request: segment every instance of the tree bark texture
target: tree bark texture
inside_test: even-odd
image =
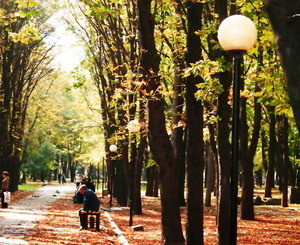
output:
[[[172,103],[172,110],[173,116],[172,121],[173,127],[171,137],[171,141],[177,163],[178,186],[178,190],[179,200],[180,206],[186,206],[184,191],[185,193],[185,131],[183,126],[178,125],[182,119],[182,114],[184,102],[183,93],[184,87],[182,79],[179,74],[179,70],[182,70],[177,66],[175,69],[175,82],[173,86],[175,93]],[[175,64],[179,67],[182,62],[175,59]]]
[[[289,95],[295,118],[298,129],[300,132],[300,106],[299,108],[300,100],[300,60],[299,55],[294,55],[300,53],[300,34],[299,30],[300,26],[300,0],[264,0],[266,8],[276,39],[279,51],[281,58],[283,69],[286,75],[288,90]]]
[[[117,159],[115,162],[115,178],[114,182],[115,188],[115,194],[117,201],[120,206],[125,206],[127,205],[128,193],[128,186],[125,174],[125,170],[123,161],[121,159]]]
[[[219,164],[220,176],[219,189],[218,212],[217,216],[218,220],[218,245],[230,245],[230,184],[230,175],[231,153],[229,149],[231,149],[231,145],[229,140],[230,136],[230,126],[231,108],[229,104],[229,95],[230,87],[232,83],[232,75],[231,70],[228,70],[219,74],[218,75],[220,83],[223,87],[223,92],[218,95],[217,114],[219,118],[217,125],[217,141],[219,157]],[[219,14],[219,23],[227,17],[227,10],[228,0],[215,0],[215,12]],[[227,62],[231,62],[231,58],[227,52],[223,52],[219,50],[216,52],[217,57],[223,56],[227,61]]]
[[[31,93],[38,81],[34,79],[32,74],[35,70],[37,64],[30,60],[31,54],[35,51],[40,54],[37,50],[38,43],[32,45],[32,50],[28,51],[25,46],[20,43],[14,43],[9,39],[7,30],[3,26],[0,31],[4,45],[0,53],[0,58],[1,64],[0,71],[1,75],[0,88],[0,95],[2,99],[0,101],[0,172],[7,169],[11,174],[10,190],[14,191],[18,189],[20,169],[21,165],[21,152],[24,135],[25,121],[29,98]],[[15,24],[11,24],[10,27],[13,31],[18,31],[21,27]],[[44,74],[44,70],[41,68],[41,74]],[[43,55],[47,56],[47,52]]]
[[[285,115],[280,117],[279,134],[278,138],[279,146],[280,150],[277,151],[280,152],[280,159],[278,159],[278,164],[280,164],[280,168],[282,183],[281,182],[282,188],[281,187],[282,194],[282,207],[288,207],[288,185],[289,167],[290,163],[289,159],[288,140],[288,131],[289,127],[288,123],[288,119]]]
[[[184,244],[184,239],[182,231],[178,195],[178,190],[176,165],[176,161],[166,128],[163,103],[161,96],[159,93],[158,89],[160,85],[160,80],[158,75],[160,59],[155,46],[154,33],[154,20],[151,11],[151,4],[152,0],[136,0],[135,2],[137,7],[139,26],[141,57],[140,63],[141,65],[141,70],[145,84],[144,91],[147,97],[148,120],[149,140],[149,144],[154,158],[159,166],[161,186],[162,226],[162,236],[163,244],[173,245],[178,244]]]
[[[206,154],[206,188],[205,203],[205,207],[210,207],[211,205],[211,195],[214,190],[215,184],[215,166],[213,153],[212,148],[209,144],[207,147]]]
[[[186,165],[187,167],[187,221],[186,236],[187,244],[204,244],[203,233],[203,178],[204,160],[203,131],[203,112],[202,101],[196,100],[195,95],[197,89],[196,85],[203,82],[203,79],[199,76],[192,75],[187,78],[186,85],[186,91],[185,95],[186,99],[187,127]],[[202,46],[200,38],[195,32],[202,30],[202,19],[203,3],[191,1],[186,1],[187,11],[187,20],[188,24],[187,43],[187,50],[186,59],[188,66],[198,61],[202,58],[201,52]]]
[[[254,178],[253,174],[254,166],[254,158],[258,143],[262,116],[261,115],[261,105],[256,97],[254,100],[254,116],[252,132],[252,138],[249,137],[249,129],[247,117],[247,98],[241,98],[241,105],[240,128],[240,162],[242,163],[243,171],[242,173],[243,179],[241,209],[241,219],[247,220],[251,220],[255,219],[253,199],[254,193]],[[261,89],[256,85],[255,88],[255,92],[257,92]],[[244,79],[243,81],[242,89],[244,89]],[[248,142],[251,144],[248,147]]]
[[[155,174],[155,170],[157,166],[156,165],[149,167],[146,167],[145,173],[146,171],[146,174],[147,185],[146,186],[146,191],[145,195],[148,196],[153,196],[154,190],[154,184]]]
[[[142,171],[144,160],[144,153],[147,146],[147,138],[145,132],[141,134],[141,136],[140,141],[137,148],[137,152],[136,165],[134,175],[134,193],[133,198],[134,196],[133,203],[133,208],[134,214],[139,215],[143,214],[142,213],[142,209],[141,192],[141,179]]]
[[[270,119],[269,130],[269,143],[268,158],[268,162],[266,178],[265,191],[265,197],[267,197],[271,198],[272,196],[272,189],[274,186],[274,168],[276,161],[276,156],[275,158],[276,152],[276,122],[274,107],[268,107]]]

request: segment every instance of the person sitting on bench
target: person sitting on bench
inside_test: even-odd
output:
[[[82,207],[79,211],[80,225],[81,225],[80,230],[85,229],[86,229],[87,225],[87,220],[86,216],[88,211],[99,211],[100,203],[100,202],[96,194],[85,185],[81,185],[78,191],[79,192],[83,195],[83,209]]]

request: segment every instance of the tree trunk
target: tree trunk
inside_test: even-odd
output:
[[[274,186],[274,169],[276,158],[275,156],[276,152],[276,136],[275,127],[276,121],[274,113],[274,107],[269,107],[270,124],[269,127],[269,141],[268,160],[268,165],[266,178],[265,193],[265,197],[270,198],[272,197],[272,189]]]
[[[146,171],[145,169],[147,182],[146,188],[146,192],[145,195],[148,196],[153,196],[154,190],[154,183],[155,173],[156,165],[150,167],[146,167]]]
[[[178,187],[178,191],[179,205],[182,206],[186,206],[185,195],[185,179],[186,175],[185,158],[185,140],[183,137],[185,136],[183,136],[185,132],[183,129],[179,129],[179,131],[177,135],[178,139],[177,144],[178,145],[177,150],[176,158],[177,164]],[[178,141],[181,139],[181,142]],[[180,143],[180,147],[179,145]]]
[[[153,197],[159,197],[159,188],[160,184],[159,171],[159,167],[157,166],[155,166],[154,175],[154,188]]]
[[[12,152],[12,143],[9,136],[9,124],[11,111],[12,89],[12,85],[13,81],[11,81],[11,70],[13,66],[12,62],[12,58],[13,52],[9,49],[11,45],[6,45],[9,46],[5,50],[5,52],[1,52],[1,70],[0,93],[0,97],[2,98],[0,101],[0,172],[7,171],[11,174],[11,181],[10,185],[14,185],[15,181],[15,174],[13,174],[16,169],[12,166],[14,166],[13,159],[11,158]],[[9,43],[8,39],[8,35],[7,31],[3,31],[0,33],[4,36],[2,38],[5,42]],[[15,190],[14,186],[11,191]]]
[[[136,165],[134,176],[134,191],[133,210],[134,214],[139,215],[143,214],[142,213],[141,191],[141,181],[142,169],[144,161],[144,153],[147,146],[147,140],[145,132],[141,134],[141,137],[140,142],[138,146],[137,152]]]
[[[300,100],[299,92],[300,88],[300,72],[299,68],[300,64],[300,60],[299,55],[294,55],[300,53],[300,45],[299,47],[300,39],[299,31],[300,25],[299,19],[300,7],[300,2],[293,0],[287,0],[283,1],[279,0],[264,0],[266,7],[266,12],[268,13],[269,17],[276,39],[278,48],[281,58],[283,69],[286,75],[287,81],[288,91],[296,122],[299,132],[300,130],[300,106],[299,108]]]
[[[241,204],[241,219],[246,220],[253,220],[255,219],[253,202],[254,190],[253,166],[254,167],[253,159],[246,158],[245,160],[244,158],[243,171],[243,182]]]
[[[181,118],[183,104],[184,102],[181,94],[183,90],[183,86],[181,81],[177,81],[179,77],[175,80],[174,89],[177,92],[173,101],[172,108],[173,118],[172,123],[174,127],[172,131],[171,139],[172,145],[176,159],[178,172],[177,174],[178,178],[178,193],[180,206],[186,206],[185,197],[185,143],[184,136],[185,132],[182,126],[178,125],[182,119],[182,116]]]
[[[145,84],[145,91],[149,96],[147,98],[147,105],[149,120],[148,124],[149,136],[149,144],[155,160],[159,166],[160,173],[161,187],[162,224],[162,236],[163,244],[184,244],[184,239],[182,231],[178,195],[178,186],[176,166],[176,161],[166,128],[163,103],[161,96],[159,93],[158,89],[160,85],[160,80],[158,74],[160,58],[155,47],[154,32],[154,19],[151,13],[151,4],[152,0],[136,0],[137,11],[138,13],[141,55],[141,59],[140,63],[142,68],[141,70]]]
[[[215,136],[215,129],[214,125],[210,124],[208,126],[210,134],[210,137],[209,144],[211,148],[212,154],[213,159],[212,160],[214,164],[213,169],[214,167],[214,177],[215,181],[214,186],[214,193],[216,197],[216,202],[218,205],[219,201],[219,197],[220,171],[219,166],[218,153]],[[217,212],[218,214],[218,211]]]
[[[282,174],[281,172],[282,178],[282,207],[288,207],[288,178],[289,174],[288,174],[290,162],[289,159],[288,140],[288,131],[289,127],[288,122],[288,118],[285,116],[283,116],[281,124],[281,128],[282,128],[281,132],[282,132],[281,136],[282,136],[280,140],[282,152]]]
[[[115,194],[117,201],[120,206],[125,206],[127,205],[128,193],[128,185],[126,180],[124,164],[122,160],[123,159],[118,159],[116,160],[115,161],[115,178],[114,182],[115,188],[116,193]]]
[[[187,144],[186,155],[187,177],[187,217],[186,234],[187,244],[204,244],[203,233],[203,173],[204,165],[203,126],[203,111],[202,102],[195,99],[195,93],[197,90],[196,84],[202,83],[203,79],[199,76],[192,75],[187,78],[186,85],[186,101],[187,123]],[[203,3],[198,3],[191,1],[186,1],[187,11],[188,32],[187,37],[187,50],[186,59],[188,66],[198,61],[202,58],[201,53],[202,44],[200,39],[195,32],[201,30],[202,26],[201,17],[202,19]]]
[[[211,195],[214,190],[215,184],[215,169],[214,158],[211,146],[209,144],[207,147],[206,160],[207,164],[206,165],[206,177],[207,175],[206,182],[206,188],[205,203],[205,207],[210,207],[211,205]]]
[[[229,90],[231,82],[231,72],[226,72],[220,75],[220,81],[224,88],[224,91],[218,97],[218,106],[217,113],[220,118],[218,122],[218,136],[217,141],[218,141],[220,172],[220,190],[218,221],[218,239],[220,245],[231,245],[229,240],[230,228],[229,220],[230,214],[230,199],[228,198],[230,195],[230,173],[231,155],[229,150],[231,147],[229,140],[230,131],[229,128],[229,123],[231,112],[230,107],[228,103],[229,94]]]
[[[174,82],[173,87],[174,93],[174,97],[172,101],[172,127],[171,141],[177,163],[178,174],[178,188],[179,202],[180,206],[186,206],[185,195],[185,178],[186,174],[185,161],[186,135],[186,131],[183,125],[183,119],[182,115],[184,104],[184,94],[183,96],[184,88],[184,79],[181,75],[182,70],[185,68],[185,63],[184,58],[176,54],[177,52],[173,45],[168,45],[174,55],[173,61],[175,69],[174,70]],[[180,15],[183,14],[182,4],[177,4],[175,8],[176,8],[176,13]],[[178,25],[176,29],[178,32],[182,31],[182,26]],[[179,45],[180,40],[175,40],[176,43],[175,46]],[[185,21],[181,24],[185,27]],[[170,43],[168,39],[166,44]]]
[[[243,170],[242,177],[243,177],[241,209],[241,219],[246,220],[253,220],[255,219],[253,199],[254,193],[254,178],[253,174],[254,164],[254,158],[259,138],[260,128],[262,116],[261,115],[261,104],[259,103],[257,98],[254,98],[254,120],[250,144],[248,147],[249,138],[249,134],[248,132],[249,128],[247,118],[247,98],[241,98],[241,108],[240,131],[240,143],[241,145],[240,150],[241,154],[240,161],[242,162]],[[255,92],[261,91],[260,89],[256,84],[255,88]]]
[[[223,87],[223,92],[218,95],[218,99],[217,114],[219,118],[217,125],[217,139],[219,155],[220,174],[218,212],[218,245],[230,245],[230,185],[230,176],[231,154],[229,149],[231,149],[231,145],[229,140],[230,134],[230,124],[231,108],[229,104],[229,95],[230,87],[232,83],[232,75],[231,70],[227,69],[225,72],[218,74],[220,83]],[[216,0],[215,3],[216,13],[219,14],[219,22],[220,22],[227,17],[227,0]],[[216,51],[217,53],[217,57],[223,56],[227,62],[231,62],[231,58],[227,52]]]

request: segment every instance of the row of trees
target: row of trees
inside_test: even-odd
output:
[[[57,175],[58,172],[63,172],[73,179],[75,172],[83,161],[91,162],[100,159],[98,147],[100,137],[93,136],[101,131],[99,127],[89,129],[88,121],[94,125],[92,120],[97,120],[89,115],[83,105],[84,99],[77,100],[78,95],[70,89],[72,85],[71,78],[58,69],[53,61],[56,42],[52,37],[55,30],[51,20],[52,16],[59,10],[63,3],[59,1],[48,1],[20,0],[9,0],[0,3],[0,110],[0,171],[6,170],[11,173],[11,191],[17,190],[20,179],[25,182],[28,177],[43,181]],[[97,154],[97,158],[90,154]]]
[[[274,171],[279,177],[283,192],[283,205],[287,205],[287,183],[294,185],[298,166],[298,136],[288,98],[286,86],[271,28],[262,1],[206,1],[202,2],[188,1],[103,1],[80,1],[72,6],[79,28],[72,26],[86,45],[90,59],[86,63],[99,94],[105,139],[105,148],[108,155],[109,144],[118,144],[118,166],[115,170],[113,163],[108,166],[109,173],[115,172],[119,179],[117,183],[120,187],[128,186],[128,192],[123,189],[115,194],[120,204],[126,203],[130,182],[134,181],[134,204],[135,213],[141,213],[140,184],[142,165],[149,157],[146,146],[149,145],[152,157],[158,165],[161,192],[163,239],[163,244],[183,244],[185,239],[182,232],[179,208],[180,204],[185,204],[184,191],[185,183],[187,192],[187,219],[186,240],[187,244],[203,244],[203,170],[205,166],[204,149],[208,146],[212,149],[218,189],[218,225],[220,245],[229,243],[230,173],[231,87],[231,57],[220,49],[216,35],[219,23],[229,14],[243,14],[253,19],[257,26],[259,35],[257,44],[245,59],[241,112],[241,170],[243,183],[242,194],[241,219],[254,219],[253,197],[254,171],[258,174],[266,173],[266,197],[271,197],[271,190],[274,185]],[[144,126],[139,135],[130,135],[126,128],[128,121],[138,119]],[[130,179],[130,166],[134,161],[134,179]],[[86,26],[78,18],[78,8],[86,21]],[[208,130],[208,136],[204,138],[203,129]],[[267,3],[271,10],[273,1]],[[80,81],[87,80],[81,77]]]
[[[47,36],[51,33],[51,28],[45,24],[46,16],[42,7],[35,1],[2,1],[0,5],[0,34],[1,38],[0,45],[0,70],[1,74],[0,87],[0,133],[0,165],[1,170],[7,170],[13,173],[12,178],[12,190],[16,190],[18,182],[21,164],[21,160],[26,151],[23,152],[24,147],[23,142],[26,125],[26,121],[27,111],[30,105],[30,100],[34,97],[37,90],[46,88],[49,83],[44,83],[45,79],[52,71],[49,65],[51,61],[50,51],[52,47],[44,45],[43,38]],[[40,26],[40,28],[35,27],[37,22]]]
[[[0,5],[1,58],[0,105],[0,169],[12,172],[12,190],[17,189],[21,164],[25,172],[34,175],[35,166],[43,177],[44,170],[57,169],[58,163],[64,170],[68,167],[74,175],[77,160],[87,159],[87,154],[99,139],[104,139],[104,148],[107,160],[112,157],[108,149],[111,144],[118,144],[118,154],[107,162],[108,176],[116,176],[114,193],[120,205],[127,205],[129,196],[133,196],[134,213],[142,214],[140,182],[144,165],[150,183],[157,183],[157,168],[160,186],[162,210],[162,239],[164,244],[192,244],[203,244],[203,171],[206,166],[213,166],[218,200],[218,228],[220,244],[229,244],[230,175],[231,85],[231,57],[220,49],[216,35],[219,23],[228,15],[239,13],[249,16],[256,24],[258,29],[258,42],[245,59],[241,112],[240,156],[242,183],[241,219],[254,219],[253,197],[254,173],[258,176],[266,175],[266,196],[271,196],[275,170],[283,191],[283,206],[287,205],[287,186],[297,184],[299,146],[298,134],[289,104],[287,90],[271,28],[266,14],[262,9],[266,6],[276,33],[285,41],[284,29],[293,32],[298,28],[297,15],[288,13],[293,2],[283,5],[271,0],[264,6],[261,1],[193,1],[111,0],[67,1],[74,19],[66,19],[70,27],[81,39],[86,49],[87,57],[74,74],[75,81],[71,89],[69,78],[58,76],[51,67],[51,48],[44,40],[53,30],[47,25],[44,7],[49,5],[31,0],[10,0]],[[289,50],[297,50],[297,40],[290,40],[286,45],[279,43],[284,61],[291,101],[297,116],[297,69],[289,67],[291,56]],[[79,94],[88,106],[95,120],[92,125],[82,123],[93,120],[84,112],[80,104],[72,103],[72,92]],[[187,235],[183,235],[179,206],[187,205]],[[128,133],[127,123],[134,119],[140,120],[142,127],[139,134]],[[283,17],[287,19],[283,26],[277,24]],[[62,83],[54,85],[55,78]],[[297,59],[290,63],[297,66]],[[296,11],[299,4],[294,2]],[[111,186],[113,179],[108,179]]]

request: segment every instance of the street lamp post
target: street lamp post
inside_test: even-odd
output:
[[[241,67],[243,60],[242,55],[254,45],[257,37],[257,31],[254,23],[248,18],[242,15],[232,15],[225,19],[221,24],[218,31],[218,38],[220,43],[224,50],[229,51],[233,56],[233,63],[234,67],[233,72],[233,96],[232,119],[232,134],[231,179],[230,183],[231,189],[231,198],[230,221],[230,233],[229,238],[230,240],[229,245],[235,245],[237,242],[237,210],[238,188],[238,175],[239,141],[239,130],[240,96]]]
[[[134,181],[135,163],[136,159],[132,159],[131,174],[131,181],[129,202],[130,208],[129,226],[132,226],[133,224],[133,207],[134,189]],[[128,130],[130,134],[133,133],[137,133],[140,131],[141,125],[137,120],[132,120],[128,122],[127,127]],[[135,154],[134,155],[135,157]]]
[[[114,165],[115,159],[111,159],[111,165],[110,186],[110,202],[109,204],[111,208],[112,206],[113,193],[114,183],[115,167],[115,163]],[[117,146],[114,144],[113,144],[109,146],[109,151],[110,151],[112,156],[114,156],[114,154],[117,150]]]

